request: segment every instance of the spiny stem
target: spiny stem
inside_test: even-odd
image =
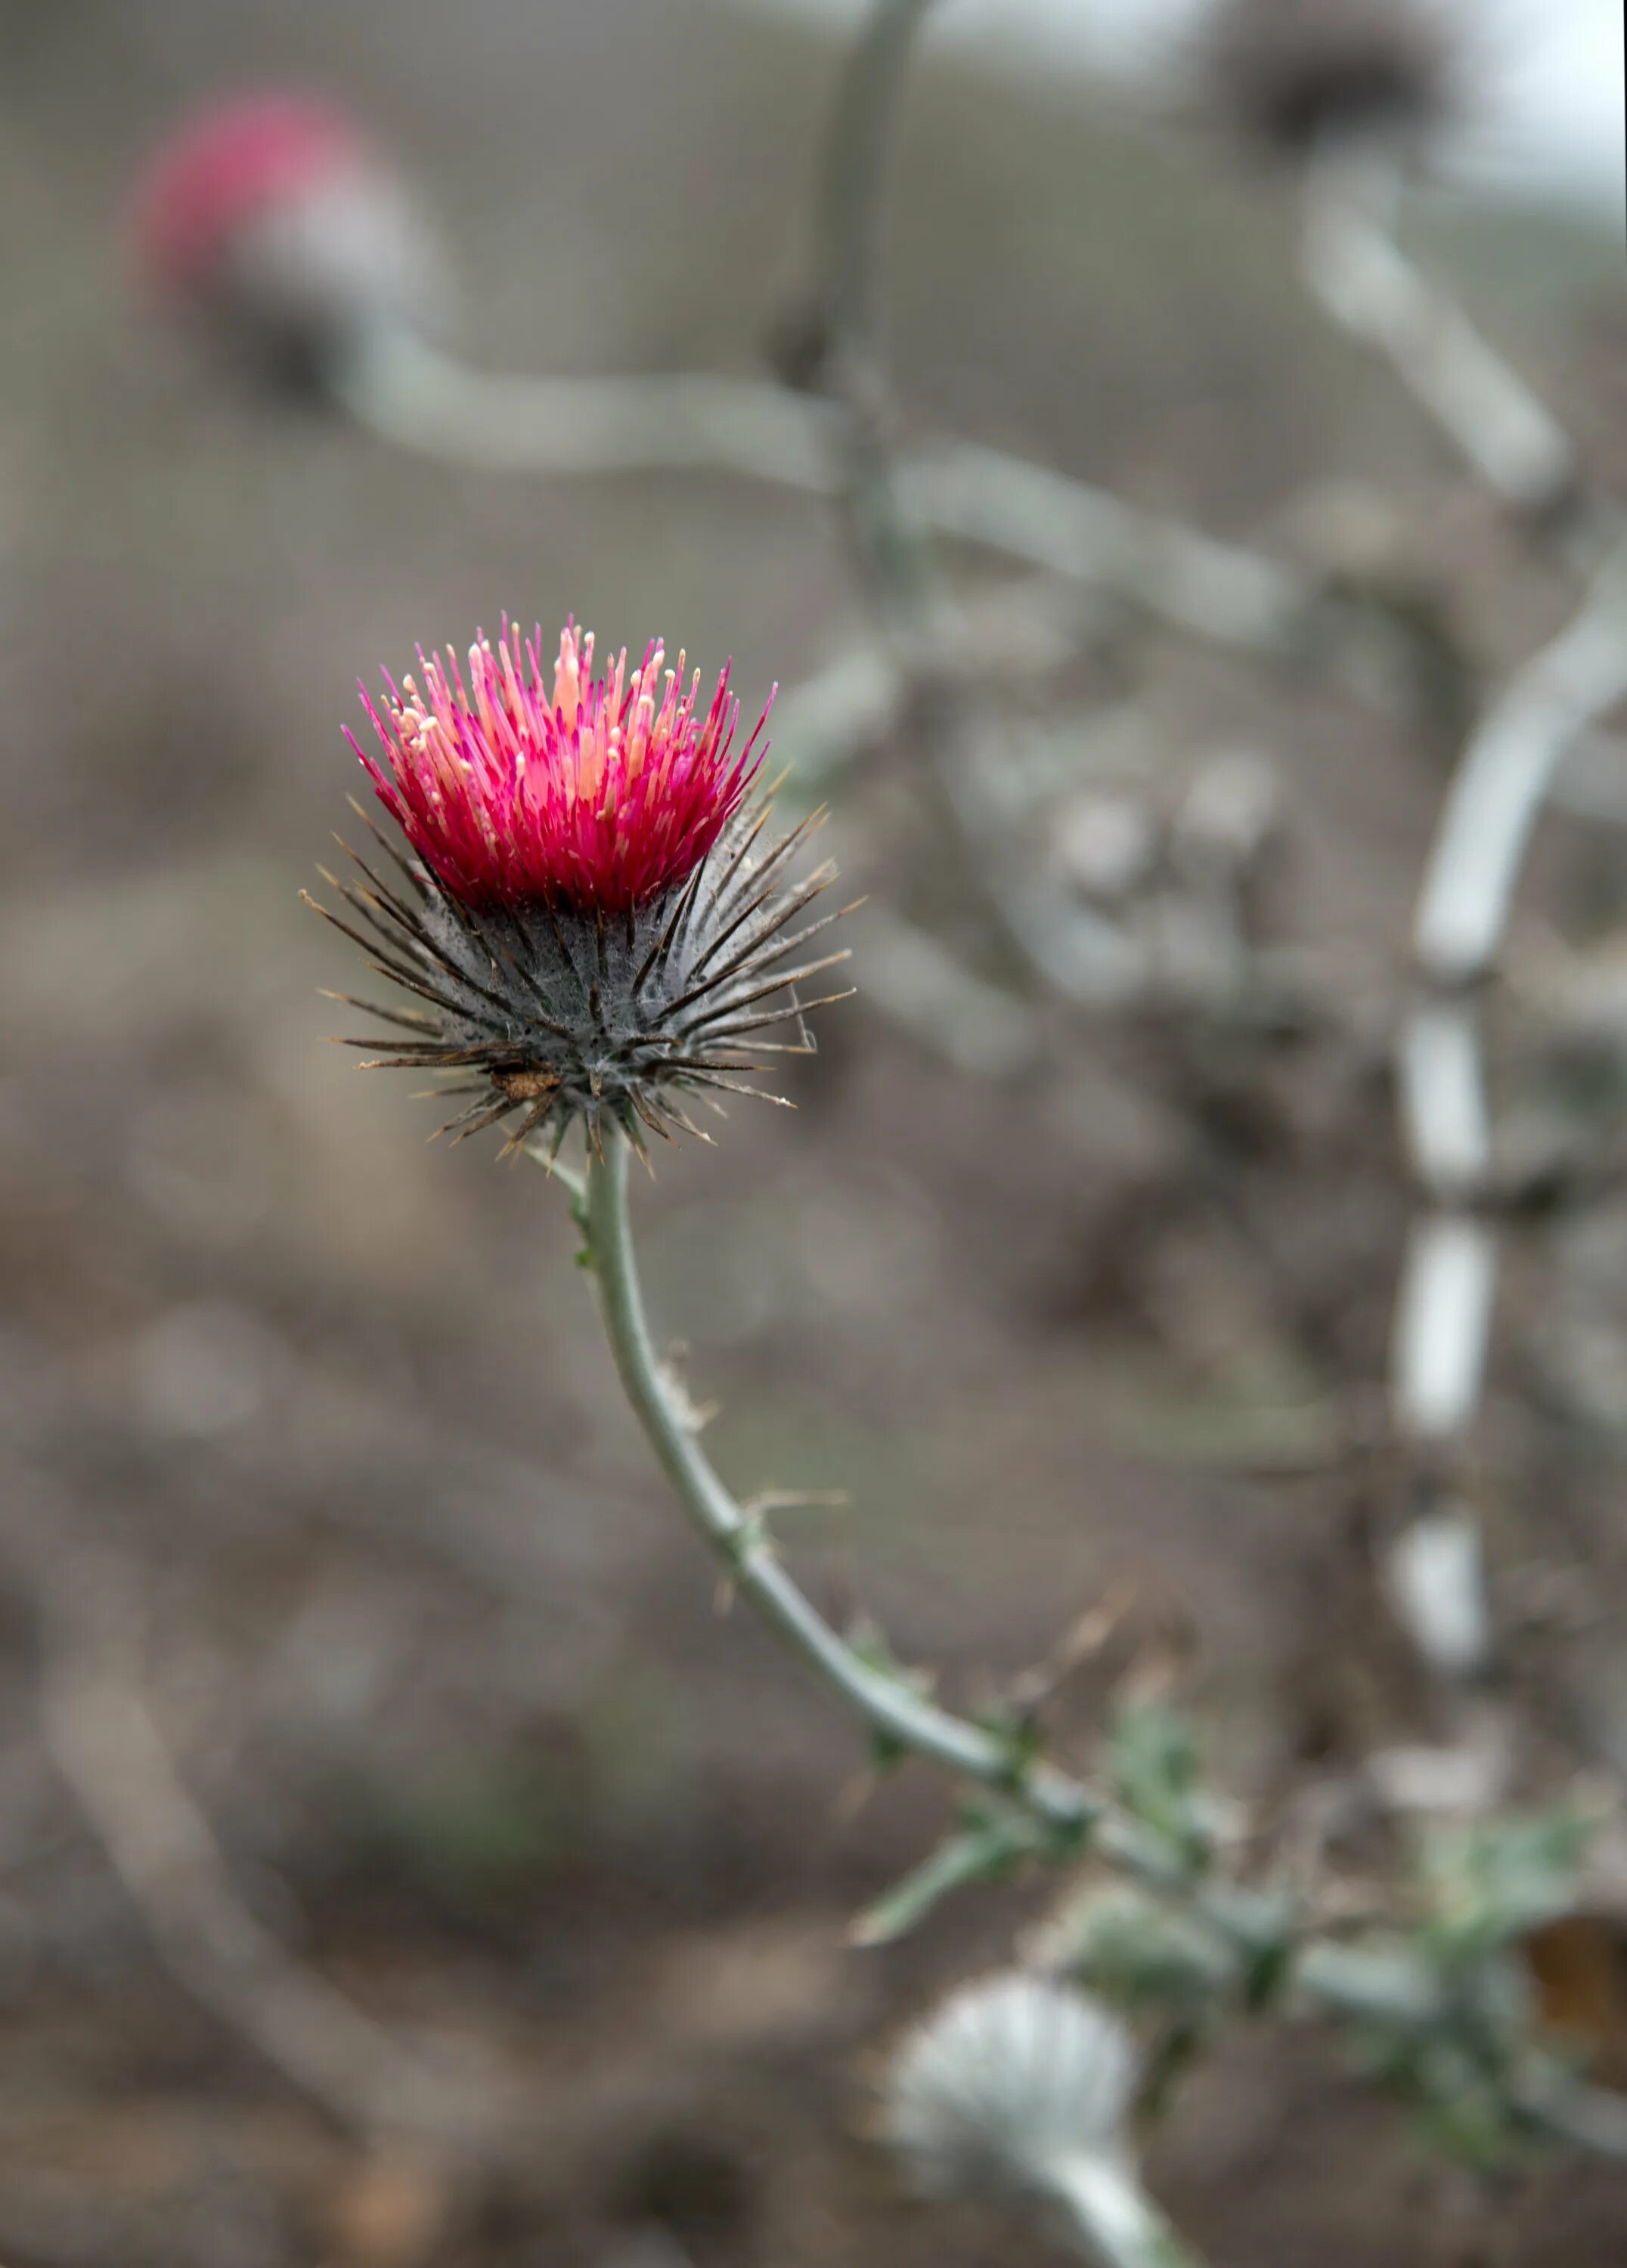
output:
[[[935,1758],[961,1774],[1018,1796],[1050,1825],[1076,1831],[1089,1829],[1103,1808],[1088,1791],[1048,1768],[1024,1770],[1007,1742],[939,1707],[865,1660],[825,1621],[775,1556],[760,1524],[748,1519],[697,1444],[694,1425],[663,1374],[644,1312],[632,1241],[627,1190],[629,1145],[618,1132],[610,1131],[601,1157],[589,1155],[585,1187],[585,1233],[611,1351],[629,1400],[692,1523],[722,1563],[736,1589],[848,1703],[876,1734],[909,1751]]]
[[[694,1528],[721,1563],[736,1591],[879,1737],[901,1750],[930,1758],[990,1788],[1070,1847],[1086,1837],[1093,1852],[1123,1874],[1179,1901],[1194,1922],[1243,1963],[1261,1950],[1224,1888],[1191,1881],[1158,1837],[1108,1797],[1047,1764],[1024,1756],[995,1734],[953,1715],[866,1660],[827,1623],[776,1557],[760,1523],[743,1509],[698,1447],[694,1421],[666,1378],[654,1347],[638,1279],[628,1199],[629,1142],[617,1127],[606,1127],[601,1155],[589,1149],[585,1182],[556,1167],[571,1194],[572,1214],[584,1233],[610,1349],[629,1401]],[[1292,1999],[1320,2011],[1425,2033],[1450,2021],[1450,2011],[1432,1975],[1410,1955],[1302,1939],[1285,1968]],[[1611,2099],[1568,2078],[1548,2058],[1535,2054],[1513,2084],[1514,2102],[1532,2123],[1609,2156],[1627,2159],[1627,2119],[1616,2115]],[[1134,2268],[1183,2268],[1184,2255],[1143,2253]]]

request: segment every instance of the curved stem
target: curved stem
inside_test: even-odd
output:
[[[694,1527],[723,1563],[738,1590],[879,1736],[1018,1798],[1049,1824],[1071,1830],[1088,1828],[1103,1808],[1086,1789],[1048,1768],[1025,1768],[1008,1743],[927,1701],[902,1680],[868,1663],[827,1623],[778,1560],[762,1526],[743,1511],[699,1447],[693,1418],[674,1394],[654,1350],[645,1316],[631,1237],[627,1193],[629,1144],[617,1130],[606,1138],[603,1155],[589,1157],[585,1198],[586,1234],[610,1348],[629,1402]]]
[[[1389,223],[1400,184],[1395,167],[1387,159],[1343,149],[1323,152],[1312,167],[1307,182],[1301,268],[1306,283],[1326,313],[1348,333],[1380,352],[1503,506],[1548,533],[1568,565],[1585,567],[1597,554],[1599,536],[1610,534],[1601,499],[1590,499],[1591,531],[1563,509],[1578,498],[1580,471],[1577,452],[1563,425],[1525,381],[1479,333],[1448,293],[1413,265],[1394,240]]]
[[[1492,1126],[1484,1061],[1483,991],[1502,949],[1528,846],[1557,770],[1579,735],[1627,696],[1627,545],[1607,556],[1574,619],[1518,672],[1469,742],[1448,790],[1422,883],[1412,936],[1419,986],[1403,1020],[1398,1057],[1402,1136],[1427,1201],[1409,1236],[1397,1297],[1391,1364],[1393,1407],[1403,1438],[1433,1449],[1450,1449],[1464,1439],[1476,1414],[1495,1301],[1500,1251],[1495,1226],[1483,1210],[1493,1172]],[[1460,1506],[1450,1513],[1461,1531],[1454,1565],[1481,1589],[1470,1514]],[[1402,1616],[1425,1658],[1435,1660],[1430,1618],[1412,1612]],[[1402,1570],[1417,1523],[1394,1546],[1393,1568]],[[1483,1598],[1465,1600],[1476,1624],[1490,1638]],[[1441,1501],[1432,1490],[1422,1506],[1422,1519],[1440,1517]],[[1434,1665],[1453,1673],[1480,1664],[1443,1657]]]
[[[1222,1889],[1191,1883],[1160,1840],[1104,1795],[931,1702],[898,1677],[867,1662],[826,1622],[776,1557],[762,1526],[742,1508],[697,1445],[695,1421],[666,1375],[654,1347],[639,1285],[626,1189],[630,1145],[619,1130],[609,1129],[601,1155],[592,1155],[578,1204],[613,1358],[628,1398],[692,1524],[742,1596],[872,1731],[902,1749],[936,1760],[953,1771],[996,1790],[1018,1811],[1070,1839],[1086,1834],[1093,1852],[1124,1874],[1182,1901],[1190,1918],[1234,1958],[1258,1959],[1260,1948],[1241,1911]],[[1318,2011],[1421,2031],[1442,2022],[1446,2013],[1438,1983],[1419,1962],[1403,1953],[1307,1939],[1294,1947],[1286,1977],[1293,1996]],[[1520,2088],[1520,2103],[1533,2121],[1604,2154],[1627,2158],[1627,2120],[1616,2115],[1609,2098],[1557,2077],[1540,2058]],[[1184,2255],[1143,2255],[1133,2268],[1181,2268]]]
[[[1473,984],[1489,971],[1504,936],[1523,856],[1550,782],[1563,758],[1583,733],[1627,697],[1627,543],[1622,544],[1599,567],[1580,610],[1558,635],[1519,670],[1469,742],[1448,792],[1421,893],[1414,940],[1418,961],[1431,977],[1445,985]]]
[[[336,398],[357,422],[392,446],[476,469],[578,478],[647,471],[703,472],[746,478],[814,497],[843,493],[845,415],[836,404],[756,380],[701,372],[593,376],[497,374],[474,370],[416,335],[397,327],[375,333],[332,380]],[[1320,586],[1292,566],[1132,505],[1086,482],[976,443],[933,437],[897,471],[910,506],[940,532],[1084,585],[1108,589],[1180,634],[1288,667],[1312,663],[1330,617]],[[1370,673],[1336,652],[1330,657],[1342,687],[1360,698],[1374,695]]]
[[[627,471],[705,470],[740,475],[818,497],[834,494],[841,483],[836,456],[841,421],[830,405],[763,382],[704,372],[587,376],[497,374],[474,370],[402,327],[375,331],[332,381],[340,403],[362,424],[398,446],[478,468],[563,475],[595,475]]]

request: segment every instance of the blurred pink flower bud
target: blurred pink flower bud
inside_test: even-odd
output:
[[[283,383],[320,387],[357,343],[385,328],[415,325],[431,300],[436,266],[433,250],[401,182],[349,114],[321,98],[268,92],[217,101],[191,117],[157,151],[134,197],[134,243],[141,275],[160,299],[200,319],[228,352]]]

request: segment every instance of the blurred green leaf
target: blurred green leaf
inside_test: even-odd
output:
[[[1572,1808],[1476,1823],[1467,1829],[1435,1831],[1421,1845],[1420,1866],[1430,1911],[1425,1934],[1426,1949],[1452,1968],[1483,1960],[1572,1907],[1593,1829],[1590,1819]]]
[[[893,1942],[916,1927],[946,1896],[971,1883],[1000,1880],[1022,1859],[1043,1846],[1045,1833],[1036,1823],[1012,1815],[972,1815],[966,1829],[948,1840],[857,1919],[851,1933],[854,1942],[868,1948]]]
[[[1122,1805],[1164,1840],[1182,1872],[1196,1872],[1207,1859],[1211,1839],[1209,1817],[1199,1786],[1199,1755],[1195,1734],[1188,1720],[1160,1702],[1132,1702],[1118,1709],[1109,1732],[1107,1756],[1108,1777]]]

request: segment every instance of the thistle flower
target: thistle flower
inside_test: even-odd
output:
[[[360,339],[384,326],[416,324],[434,295],[434,256],[401,185],[345,112],[318,98],[259,92],[212,104],[188,121],[156,152],[133,200],[133,247],[142,276],[161,302],[192,313],[229,354],[291,386],[319,387]]]
[[[443,1091],[475,1098],[444,1128],[460,1140],[520,1111],[511,1150],[551,1123],[556,1147],[577,1119],[597,1145],[607,1118],[637,1143],[641,1126],[666,1137],[674,1125],[699,1134],[680,1101],[687,1091],[759,1093],[738,1076],[763,1070],[756,1053],[812,1053],[799,986],[847,957],[843,951],[808,960],[801,949],[836,916],[794,926],[834,870],[791,880],[793,854],[813,821],[763,847],[769,810],[756,799],[767,709],[739,752],[727,667],[703,709],[698,670],[687,688],[657,643],[629,672],[625,651],[595,679],[593,637],[567,624],[551,674],[544,674],[541,630],[527,642],[506,623],[496,646],[481,635],[466,662],[418,654],[421,677],[387,685],[382,708],[362,693],[379,752],[348,735],[380,799],[408,840],[405,858],[380,837],[400,877],[388,885],[352,851],[361,880],[335,884],[364,927],[328,916],[420,1005],[407,1008],[363,1006],[405,1032],[382,1064],[468,1074]],[[758,1035],[789,1021],[796,1038],[776,1043]]]
[[[1304,158],[1324,138],[1365,136],[1406,142],[1423,138],[1447,121],[1455,104],[1458,55],[1442,0],[1221,0],[1206,28],[1206,74],[1218,105],[1254,139],[1290,157]]]

